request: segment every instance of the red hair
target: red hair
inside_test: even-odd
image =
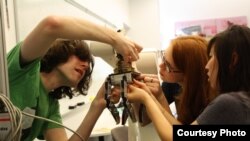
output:
[[[181,94],[176,97],[178,120],[185,124],[189,124],[194,121],[197,117],[214,97],[214,96],[210,94],[211,90],[206,73],[205,67],[208,61],[207,50],[206,52],[208,42],[202,37],[198,36],[182,36],[184,37],[179,37],[173,40],[172,40],[171,44],[173,48],[172,56],[176,66],[184,75],[184,77]]]

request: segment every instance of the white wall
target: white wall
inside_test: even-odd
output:
[[[170,39],[174,37],[174,23],[180,21],[184,21],[197,20],[206,19],[223,18],[241,16],[247,16],[248,20],[248,26],[250,22],[250,1],[248,0],[159,0],[160,4],[161,13],[160,18],[161,16],[161,32],[162,48],[165,48],[168,44]]]
[[[158,0],[96,0],[75,0],[96,14],[107,20],[113,24],[117,26],[117,28],[122,28],[124,24],[129,27],[127,34],[128,37],[134,40],[140,44],[145,48],[160,48],[160,38],[158,4]],[[79,10],[64,0],[34,0],[23,0],[21,1],[16,1],[17,5],[17,17],[18,27],[17,32],[18,40],[23,40],[26,35],[31,31],[42,18],[50,14],[68,15],[87,18],[93,21],[102,24],[106,24],[90,16],[84,11]]]
[[[64,0],[23,0],[19,1],[20,0],[16,1],[17,5],[17,11],[18,33],[18,40],[23,40],[27,35],[38,23],[42,18],[48,15],[53,14],[71,16],[81,17],[86,18],[96,23],[106,25],[103,22],[95,18],[90,16],[84,11],[80,10]],[[126,0],[105,0],[105,6],[103,0],[74,0],[77,2],[82,2],[79,4],[81,4],[90,10],[91,10],[100,16],[104,18],[118,27],[123,23],[129,23],[128,18],[128,1]]]
[[[90,9],[90,10],[95,11],[96,14],[100,15],[113,23],[118,26],[122,26],[123,22],[127,24],[129,24],[129,20],[128,9],[129,5],[128,4],[128,0],[74,0],[83,5],[84,5]]]
[[[128,36],[130,37],[141,45],[145,48],[154,48],[159,49],[161,45],[160,40],[160,32],[159,13],[158,0],[129,0],[130,2],[129,6],[130,18],[130,22],[131,30],[128,31]]]

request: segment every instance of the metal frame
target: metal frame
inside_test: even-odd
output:
[[[5,34],[6,36],[5,28],[5,24],[4,19],[5,19],[10,15],[3,10],[8,10],[8,5],[6,5],[6,1],[2,0],[1,2],[0,0],[0,14],[1,12],[0,19],[0,52],[0,94],[3,94],[9,97],[8,73],[7,69],[6,52],[6,46],[5,39],[6,41]]]

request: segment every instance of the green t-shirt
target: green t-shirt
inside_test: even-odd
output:
[[[20,66],[20,47],[22,44],[22,42],[15,46],[8,54],[7,60],[8,64],[9,85],[10,91],[10,98],[13,104],[23,111],[53,120],[62,123],[59,108],[59,104],[58,100],[52,98],[45,89],[41,81],[40,74],[40,60],[38,59],[23,67]],[[38,119],[36,119],[23,115],[24,121],[23,119],[22,141],[32,141],[37,137],[41,139],[43,138],[43,134],[46,129],[59,127],[61,126],[53,123]]]

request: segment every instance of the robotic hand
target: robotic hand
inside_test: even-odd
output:
[[[137,122],[136,121],[134,110],[132,106],[128,101],[126,97],[127,89],[127,84],[132,83],[134,78],[140,74],[136,72],[135,73],[134,69],[131,64],[124,61],[122,56],[119,54],[118,53],[116,57],[118,58],[117,65],[116,63],[117,68],[114,69],[114,73],[109,75],[105,83],[105,99],[107,103],[106,106],[109,110],[114,118],[117,124],[121,123],[120,122],[120,117],[118,109],[113,101],[110,100],[110,98],[111,90],[112,86],[119,86],[121,90],[120,97],[121,95],[121,101],[123,105],[124,108],[122,114],[122,125],[124,125],[125,124],[128,117],[129,115],[133,122]]]

